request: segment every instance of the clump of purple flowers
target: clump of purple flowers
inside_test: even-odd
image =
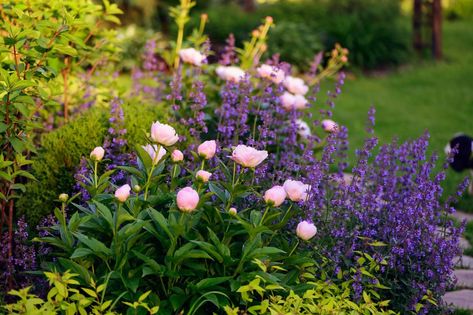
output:
[[[29,238],[28,225],[23,217],[18,219],[12,242],[12,256],[9,257],[8,253],[9,247],[6,243],[7,237],[7,233],[4,234],[1,239],[5,243],[0,243],[0,288],[5,288],[12,287],[11,281],[14,281],[13,287],[20,288],[28,286],[32,284],[32,277],[25,272],[36,270],[37,253]],[[2,289],[0,293],[4,293]]]
[[[434,174],[437,155],[427,157],[428,133],[418,139],[401,144],[396,141],[380,146],[378,154],[373,154],[378,142],[374,136],[367,139],[363,148],[357,151],[358,161],[352,170],[352,179],[344,180],[342,173],[329,174],[329,166],[336,162],[336,148],[341,144],[345,147],[345,137],[331,137],[323,151],[322,158],[314,163],[306,169],[306,182],[312,185],[310,199],[307,205],[307,215],[312,218],[319,228],[320,241],[316,248],[332,260],[335,270],[353,267],[358,257],[357,251],[368,253],[379,262],[386,258],[388,264],[381,268],[380,282],[391,289],[380,291],[396,310],[403,313],[414,310],[417,303],[424,303],[423,297],[427,296],[439,301],[444,293],[452,284],[453,258],[460,253],[459,238],[463,229],[454,226],[452,221],[446,217],[455,210],[439,201],[442,193],[441,182],[445,177],[445,173]],[[425,314],[434,310],[434,305],[427,303],[420,311]],[[361,277],[353,283],[355,292],[361,292]],[[370,122],[374,121],[374,111],[370,111]],[[465,181],[458,190],[463,191],[467,185]]]
[[[127,179],[126,174],[123,170],[117,169],[117,166],[134,165],[135,161],[134,155],[128,151],[127,141],[124,137],[127,131],[124,126],[124,115],[122,107],[122,101],[115,97],[110,104],[110,116],[109,120],[110,126],[108,130],[108,134],[105,138],[103,145],[105,152],[104,160],[106,161],[105,166],[105,171],[115,170],[110,179],[113,184],[118,186],[125,184]],[[83,157],[74,177],[76,181],[74,188],[75,191],[82,193],[82,200],[86,201],[90,199],[90,195],[81,183],[85,183],[85,178],[91,177],[91,170],[85,158]]]

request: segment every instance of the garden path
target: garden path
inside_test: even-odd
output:
[[[457,278],[457,290],[446,293],[443,300],[448,304],[452,304],[454,307],[464,309],[473,310],[473,257],[464,255],[455,258],[455,262],[457,269],[454,273]],[[468,222],[473,221],[473,214],[466,213],[459,211],[457,211],[452,215],[460,221],[466,220]],[[470,245],[466,239],[462,238],[460,241],[460,246],[464,249],[468,248]]]

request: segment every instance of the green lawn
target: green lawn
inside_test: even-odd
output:
[[[334,112],[334,119],[349,127],[351,144],[351,149],[361,146],[363,140],[366,135],[364,131],[368,108],[373,104],[376,108],[376,133],[382,143],[388,142],[394,137],[398,137],[402,140],[412,139],[422,134],[427,129],[431,136],[430,147],[431,151],[443,152],[443,148],[452,135],[461,131],[473,136],[473,21],[456,21],[444,23],[444,48],[445,60],[441,62],[428,61],[405,66],[394,72],[381,76],[349,76],[338,100]],[[454,191],[456,186],[466,174],[457,174],[449,171],[445,186],[445,191],[450,192]],[[473,199],[463,198],[460,207],[473,211]],[[325,84],[323,90],[330,86]]]

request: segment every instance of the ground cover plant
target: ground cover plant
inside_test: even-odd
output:
[[[177,28],[176,39],[162,44],[154,38],[146,43],[143,54],[132,71],[132,88],[122,91],[110,82],[119,77],[114,71],[102,75],[103,88],[94,80],[92,97],[74,104],[78,108],[87,103],[75,120],[43,136],[40,157],[30,169],[23,165],[20,172],[42,166],[40,182],[55,176],[65,189],[59,195],[47,194],[44,202],[36,198],[34,207],[23,201],[28,218],[44,216],[36,234],[21,217],[17,220],[15,238],[11,223],[7,246],[2,247],[3,283],[12,290],[3,308],[14,313],[74,313],[178,314],[237,313],[269,314],[289,312],[313,314],[350,313],[357,314],[442,313],[442,294],[452,285],[453,257],[459,253],[458,242],[463,226],[455,226],[448,216],[458,195],[441,201],[445,164],[439,173],[434,170],[439,157],[427,154],[428,133],[415,140],[378,145],[374,132],[375,108],[368,110],[366,140],[357,152],[355,165],[348,167],[348,128],[334,121],[332,111],[347,79],[341,68],[349,61],[350,51],[337,44],[329,52],[315,52],[309,72],[300,74],[277,56],[263,60],[274,20],[268,16],[239,48],[232,37],[214,63],[210,62],[213,51],[204,30],[209,17],[201,15],[198,27],[189,31],[190,11],[196,3],[184,0],[170,11]],[[323,79],[335,78],[324,103],[317,100]],[[81,120],[86,119],[95,136],[87,142],[74,131],[85,127]],[[42,198],[41,185],[33,186],[21,186]],[[20,66],[10,65],[11,79]],[[19,183],[4,179],[5,188]],[[469,182],[465,181],[458,188],[459,195]],[[14,87],[4,95],[7,103]],[[71,149],[62,148],[64,139]],[[102,8],[110,11],[107,1]],[[86,71],[95,66],[83,66]]]

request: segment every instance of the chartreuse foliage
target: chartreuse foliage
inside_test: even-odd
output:
[[[107,287],[107,283],[97,285],[92,279],[88,286],[81,286],[76,279],[77,275],[67,271],[62,274],[55,272],[44,272],[47,278],[51,287],[45,300],[31,293],[29,287],[18,290],[12,290],[9,294],[17,298],[17,303],[7,305],[3,307],[11,314],[37,315],[71,314],[95,314],[93,315],[106,314],[110,315],[117,314],[113,309],[119,300],[105,300],[105,294]],[[136,310],[140,309],[146,310],[148,314],[156,314],[160,308],[156,306],[151,306],[145,301],[151,292],[149,291],[140,296],[137,300],[128,306]]]

